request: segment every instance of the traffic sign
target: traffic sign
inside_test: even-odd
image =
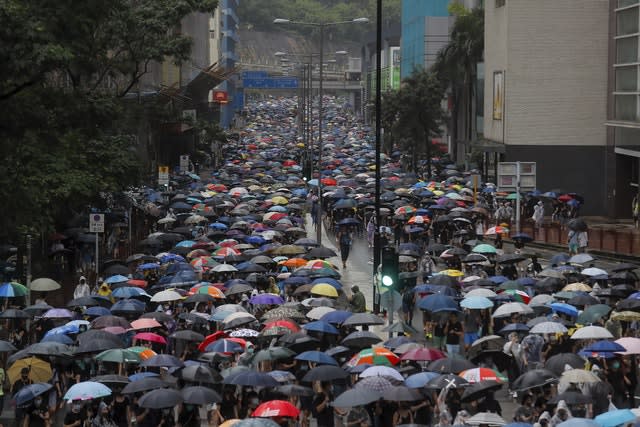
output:
[[[104,214],[97,214],[91,213],[90,216],[89,231],[92,233],[103,233],[104,231]]]
[[[498,191],[510,192],[514,192],[519,189],[522,192],[533,191],[536,187],[536,162],[498,162],[498,175],[497,179]]]
[[[402,298],[401,294],[397,291],[393,289],[389,289],[388,291],[381,294],[380,297],[380,305],[389,311],[397,311],[401,308],[402,304]]]
[[[180,158],[180,162],[179,166],[180,170],[180,173],[185,173],[189,172],[189,164],[190,162],[189,155],[181,155]]]
[[[158,169],[158,184],[161,186],[168,186],[169,184],[169,167],[167,166],[159,166]]]

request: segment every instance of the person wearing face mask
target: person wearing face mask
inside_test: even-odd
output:
[[[91,426],[94,427],[117,427],[117,426],[110,414],[110,410],[109,406],[104,402],[100,402],[98,409],[98,412],[96,416],[92,421]]]
[[[327,382],[321,385],[321,391],[315,397],[312,404],[312,412],[317,421],[318,427],[334,427],[334,413],[333,409],[330,405],[330,403],[333,399],[331,388],[331,383]]]
[[[83,408],[82,404],[78,402],[72,403],[71,409],[66,415],[64,419],[64,427],[78,427],[83,426],[87,419],[87,415]]]
[[[606,374],[607,380],[613,389],[612,403],[619,409],[626,408],[629,400],[627,387],[630,383],[630,381],[626,375],[622,367],[619,359],[617,358],[607,362]]]
[[[48,410],[44,406],[42,397],[38,396],[33,401],[31,406],[25,410],[26,414],[24,420],[24,426],[35,427],[49,427],[51,424]]]

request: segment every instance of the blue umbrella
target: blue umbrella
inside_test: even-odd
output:
[[[145,291],[139,288],[133,287],[121,287],[114,290],[111,294],[116,298],[130,298],[140,296],[145,296],[150,297]]]
[[[164,276],[158,281],[158,285],[165,286],[184,286],[193,285],[198,282],[198,278],[194,271],[179,271],[174,275],[170,275]]]
[[[334,324],[341,324],[348,318],[354,314],[349,311],[340,310],[336,310],[327,313],[322,316],[319,320],[327,323]]]
[[[284,303],[284,300],[278,295],[266,293],[264,294],[260,294],[255,296],[250,299],[250,303],[256,305],[279,305]]]
[[[557,312],[569,315],[569,316],[576,317],[578,314],[578,309],[572,305],[564,303],[553,303],[548,306],[555,312]]]
[[[111,395],[111,389],[99,382],[89,381],[86,381],[78,383],[71,386],[62,399],[70,401],[77,400],[90,400],[108,396]]]
[[[115,275],[107,278],[105,281],[108,284],[112,284],[126,282],[130,279],[129,278],[125,276],[121,275]]]
[[[175,262],[185,262],[185,258],[180,255],[172,253],[168,253],[161,256],[160,260],[162,263]]]
[[[174,274],[180,271],[187,271],[194,272],[194,268],[190,264],[183,261],[179,262],[173,263],[166,268],[166,274]]]
[[[148,372],[142,372],[131,375],[128,377],[131,382],[134,382],[145,378],[152,377],[158,377],[159,375],[158,373],[152,372],[146,371]]]
[[[556,427],[602,427],[599,423],[592,419],[582,418],[572,418],[556,425]]]
[[[438,294],[433,294],[424,297],[418,301],[418,307],[423,310],[434,312],[447,311],[458,311],[458,305],[452,297],[444,295]]]
[[[124,299],[119,301],[118,301],[112,306],[110,310],[112,314],[121,313],[131,314],[136,313],[143,313],[145,310],[146,304],[138,300],[132,299]]]
[[[536,284],[536,280],[530,277],[524,277],[516,280],[517,283],[524,286],[533,286]]]
[[[494,283],[499,285],[509,280],[507,277],[500,275],[496,276],[493,276],[489,277],[489,280]]]
[[[517,233],[512,236],[511,235],[512,240],[519,240],[526,243],[526,242],[530,242],[534,239],[531,236],[525,233]]]
[[[160,265],[156,263],[144,263],[137,267],[137,270],[145,271],[146,270],[152,270],[160,268]]]
[[[209,227],[212,228],[219,230],[225,230],[229,227],[228,226],[222,223],[218,222],[216,222],[209,224]]]
[[[296,360],[300,360],[314,362],[320,364],[339,366],[338,365],[337,361],[332,357],[322,352],[318,351],[306,351],[301,353],[295,357]]]
[[[30,402],[37,397],[49,391],[53,386],[47,383],[33,383],[35,384],[30,384],[23,387],[13,396],[14,401],[15,399],[16,406],[21,407]]]
[[[493,307],[494,303],[486,297],[478,296],[470,296],[472,297],[467,297],[462,300],[460,304],[461,308],[476,309],[484,309]]]
[[[584,348],[584,351],[589,352],[625,352],[626,348],[619,344],[613,341],[604,340],[600,340],[593,343]]]
[[[625,424],[636,420],[636,416],[631,410],[627,409],[617,409],[619,410],[610,411],[599,415],[594,418],[594,420],[599,426],[604,427],[613,427]]]
[[[75,341],[71,339],[71,338],[64,334],[53,334],[51,335],[47,335],[40,340],[41,343],[48,342],[56,342],[62,344],[69,345],[73,345]]]
[[[181,247],[190,248],[196,244],[197,242],[190,240],[185,240],[176,244],[176,247]]]
[[[414,374],[406,378],[404,382],[407,387],[412,388],[421,388],[425,386],[427,382],[435,378],[440,376],[442,374],[435,372],[419,372],[421,373]]]
[[[243,352],[243,347],[238,343],[234,341],[224,339],[220,339],[215,341],[207,346],[205,350],[208,352],[227,353],[238,353]]]
[[[339,331],[332,325],[324,321],[316,321],[305,324],[301,327],[308,331],[312,331],[325,333],[338,335]]]
[[[106,315],[110,315],[112,313],[107,308],[100,306],[93,306],[95,307],[90,307],[85,311],[85,315],[93,317],[97,317]]]
[[[263,237],[255,235],[256,236],[250,236],[245,238],[245,242],[250,244],[257,245],[263,245],[266,241]]]
[[[555,255],[550,259],[550,263],[553,264],[561,264],[567,262],[570,258],[569,254],[564,253],[560,253]]]

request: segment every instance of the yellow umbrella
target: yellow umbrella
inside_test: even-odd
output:
[[[592,288],[588,285],[584,283],[579,282],[575,282],[567,285],[563,288],[562,287],[562,291],[574,291],[591,292]]]
[[[315,285],[311,288],[310,293],[313,294],[322,296],[338,298],[338,294],[337,290],[329,284],[320,283]]]
[[[623,311],[621,312],[614,312],[610,315],[611,320],[618,321],[622,321],[629,322],[636,321],[640,320],[640,313],[631,311]]]
[[[52,372],[50,364],[42,360],[35,357],[30,357],[18,360],[6,371],[10,382],[12,384],[19,379],[23,368],[29,369],[29,378],[34,382],[48,382],[52,377]]]
[[[454,269],[448,269],[440,272],[439,274],[446,275],[452,277],[460,277],[464,276],[464,273],[458,270]]]
[[[275,204],[280,205],[284,205],[288,204],[288,200],[285,197],[281,196],[278,196],[274,197],[270,200]]]
[[[222,423],[219,427],[231,427],[240,422],[241,421],[243,420],[239,419],[231,419]]]

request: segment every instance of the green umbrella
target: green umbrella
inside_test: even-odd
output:
[[[603,317],[607,315],[611,311],[611,307],[605,304],[597,304],[592,306],[587,307],[576,319],[576,323],[584,325],[594,323]]]
[[[289,358],[295,355],[296,353],[289,349],[282,347],[272,347],[262,350],[255,354],[252,360],[253,364],[265,361],[270,361]]]
[[[478,253],[489,254],[496,254],[496,248],[491,245],[487,244],[479,244],[473,248],[472,252]]]
[[[139,355],[135,352],[127,349],[110,349],[102,352],[97,355],[95,359],[102,362],[125,363],[140,363],[141,359]]]

